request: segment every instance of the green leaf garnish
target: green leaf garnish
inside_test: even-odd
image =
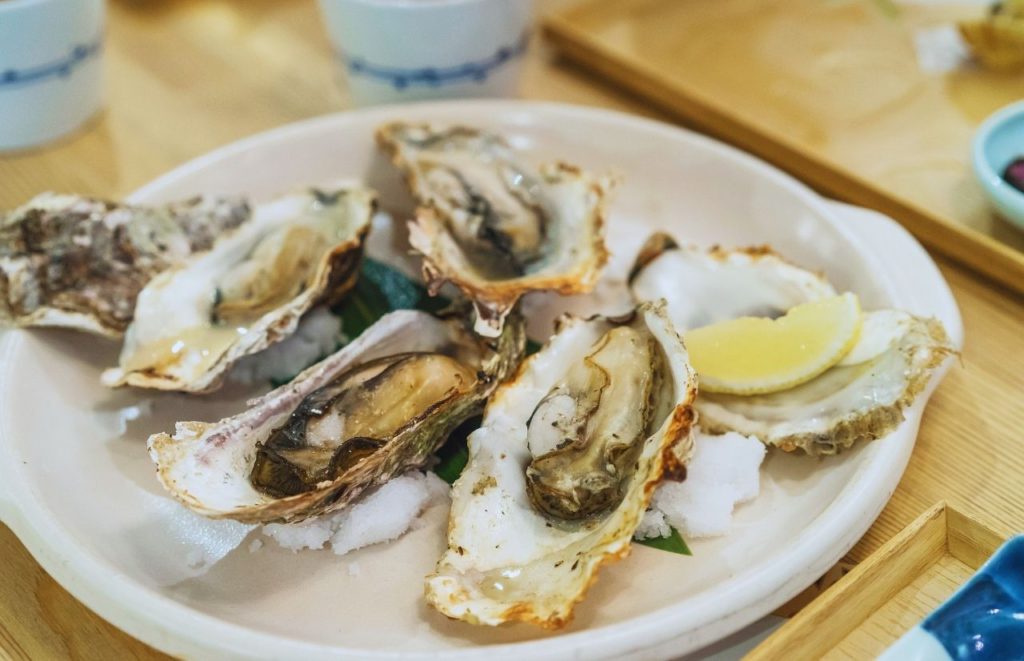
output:
[[[446,482],[451,485],[458,479],[465,467],[468,461],[468,449],[465,445],[461,445],[438,463],[432,470]]]
[[[480,426],[482,420],[481,416],[474,416],[463,423],[452,432],[443,446],[437,450],[436,455],[440,461],[431,469],[447,483],[452,484],[459,478],[468,461],[468,452],[467,439],[469,434]]]
[[[349,340],[356,338],[370,326],[387,313],[401,309],[416,309],[431,312],[435,312],[449,305],[449,301],[442,297],[431,297],[423,286],[387,264],[366,257],[362,263],[360,275],[354,287],[331,311],[342,319],[342,331]],[[285,378],[275,378],[270,380],[272,387],[276,388],[291,382],[302,370]],[[339,344],[332,351],[320,356],[310,364],[315,364],[343,346]],[[220,297],[219,288],[215,294]]]
[[[401,309],[416,309],[431,312],[435,312],[447,306],[449,302],[442,297],[430,297],[425,288],[396,269],[376,260],[366,258],[363,263],[360,275],[355,286],[334,310],[342,318],[342,331],[350,338],[354,339],[387,313]]]
[[[692,552],[676,528],[672,527],[669,535],[664,537],[656,538],[650,538],[642,540],[637,540],[637,543],[654,548],[683,555],[692,556]]]
[[[373,285],[382,301],[389,310],[421,308],[425,300],[430,300],[426,290],[421,284],[407,277],[400,271],[382,262],[367,257],[363,262],[360,283]]]

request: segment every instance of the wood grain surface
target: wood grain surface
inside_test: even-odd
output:
[[[181,163],[230,141],[289,122],[346,108],[348,98],[336,85],[329,49],[313,0],[110,0],[107,50],[108,108],[87,130],[47,149],[0,157],[0,208],[11,207],[46,189],[119,197]],[[849,560],[857,563],[934,503],[943,499],[968,514],[979,517],[1004,536],[1024,528],[1024,504],[1020,478],[1024,470],[1024,299],[942,258],[937,259],[961,306],[968,340],[963,356],[937,391],[924,418],[917,449],[901,485],[877,522],[850,554]],[[0,658],[158,658],[157,654],[103,622],[49,579],[6,528],[0,530]],[[534,43],[529,52],[522,96],[601,106],[665,119],[664,115],[579,68],[556,59],[543,43]]]
[[[550,19],[545,29],[567,54],[703,128],[753,151],[836,197],[899,217],[908,228],[928,244],[1024,293],[1024,233],[993,213],[970,168],[971,138],[982,120],[997,109],[1024,96],[1024,77],[1014,73],[995,73],[970,64],[941,72],[919,66],[916,41],[959,20],[982,17],[986,6],[974,0],[929,3],[868,0],[588,0]]]
[[[875,658],[883,652],[904,633],[912,628],[953,594],[957,588],[969,579],[976,570],[946,552],[915,579],[865,620],[862,624],[849,634],[827,653],[820,657],[822,661],[855,661]]]
[[[833,661],[875,658],[946,600],[1001,546],[1005,539],[980,521],[940,502],[926,511],[760,644],[746,657],[744,661],[765,661],[784,658],[788,661]]]
[[[748,655],[747,661],[766,661],[789,655],[796,661],[814,661],[835,650],[839,644],[883,606],[899,595],[909,583],[936,563],[946,552],[946,505],[940,502],[911,523],[817,599],[792,618]]]

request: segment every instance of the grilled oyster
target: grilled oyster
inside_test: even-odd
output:
[[[680,333],[703,326],[743,316],[778,318],[795,305],[836,295],[834,287],[822,276],[792,265],[766,246],[730,250],[714,247],[707,249],[679,245],[665,233],[655,233],[643,246],[630,273],[630,286],[636,300],[666,300],[670,319]]]
[[[626,318],[565,319],[555,336],[537,353],[526,360],[515,379],[503,385],[489,402],[482,427],[469,437],[469,462],[453,489],[447,549],[426,584],[427,600],[445,615],[477,624],[495,625],[510,621],[524,621],[550,628],[565,626],[602,564],[624,557],[657,483],[666,475],[680,478],[692,446],[690,438],[696,383],[685,349],[659,304],[647,303]]]
[[[251,221],[238,231],[218,240],[210,251],[154,278],[139,294],[134,320],[128,329],[118,367],[105,371],[102,381],[109,386],[127,385],[168,390],[203,392],[218,388],[231,365],[244,356],[260,351],[293,333],[301,316],[317,303],[335,301],[352,287],[358,274],[363,239],[368,232],[376,200],[374,192],[358,187],[327,192],[315,190],[285,196],[256,208]]]
[[[500,331],[503,320],[521,296],[531,291],[552,290],[566,295],[591,291],[608,256],[603,240],[604,206],[612,182],[559,162],[536,169],[521,162],[501,137],[474,128],[395,123],[378,128],[377,140],[403,172],[420,205],[410,226],[410,242],[424,257],[423,272],[432,292],[449,280],[474,301],[478,319],[476,331],[492,337]]]
[[[835,454],[857,443],[881,438],[896,428],[904,419],[903,412],[926,386],[932,373],[953,350],[943,327],[937,320],[920,318],[904,313],[906,322],[897,328],[898,335],[878,337],[874,315],[887,315],[897,311],[884,310],[867,313],[861,338],[849,354],[858,356],[853,364],[845,360],[809,382],[780,392],[747,396],[701,393],[697,403],[702,429],[712,433],[734,431],[759,438],[763,443],[788,451],[800,450],[813,455]]]
[[[954,349],[941,323],[896,310],[878,310],[865,313],[859,339],[842,361],[807,383],[780,392],[758,395],[731,395],[702,392],[694,405],[699,414],[701,429],[712,433],[739,432],[785,451],[801,450],[812,455],[833,455],[859,442],[877,439],[895,429],[903,419],[903,412],[928,383],[931,374]],[[740,316],[779,316],[798,304],[834,295],[836,290],[822,277],[788,263],[766,248],[731,251],[714,248],[710,250],[680,247],[663,235],[655,235],[642,250],[631,275],[631,288],[638,301],[664,297],[667,301],[669,315],[679,332]]]
[[[216,238],[249,219],[249,207],[243,200],[202,197],[153,207],[121,204],[79,196],[43,193],[0,219],[0,325],[69,327],[115,338],[120,337],[131,321],[138,293],[153,276],[186,260],[192,253],[208,250]]]
[[[525,338],[521,317],[511,318],[499,339],[481,339],[470,331],[463,315],[438,317],[419,311],[403,310],[387,314],[346,347],[303,372],[293,381],[256,400],[248,411],[215,423],[179,422],[174,437],[158,433],[149,439],[150,455],[157,464],[159,480],[178,500],[202,515],[248,522],[294,521],[343,508],[365,490],[424,463],[455,426],[481,410],[486,397],[519,362]]]

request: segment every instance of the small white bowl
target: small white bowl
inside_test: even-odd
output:
[[[512,96],[516,94],[523,53],[527,46],[533,0],[320,0],[321,10],[340,65],[347,79],[352,101],[358,106],[441,98]]]
[[[0,150],[20,149],[44,143],[73,131],[100,110],[102,99],[102,69],[101,60],[104,31],[105,6],[103,0],[5,0],[0,3]]]

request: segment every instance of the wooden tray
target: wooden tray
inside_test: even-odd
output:
[[[788,621],[747,656],[746,661],[777,659],[829,659],[874,658],[936,608],[973,574],[1005,540],[978,521],[940,503],[923,514]]]
[[[979,123],[997,108],[1024,97],[1024,76],[992,73],[969,65],[944,74],[926,73],[918,67],[914,38],[920,31],[984,13],[977,1],[966,5],[912,3],[895,4],[889,0],[588,0],[547,16],[542,27],[549,40],[567,56],[638,93],[690,123],[765,158],[831,196],[879,210],[899,220],[924,243],[1024,293],[1024,233],[994,215],[970,169],[970,140]]]

